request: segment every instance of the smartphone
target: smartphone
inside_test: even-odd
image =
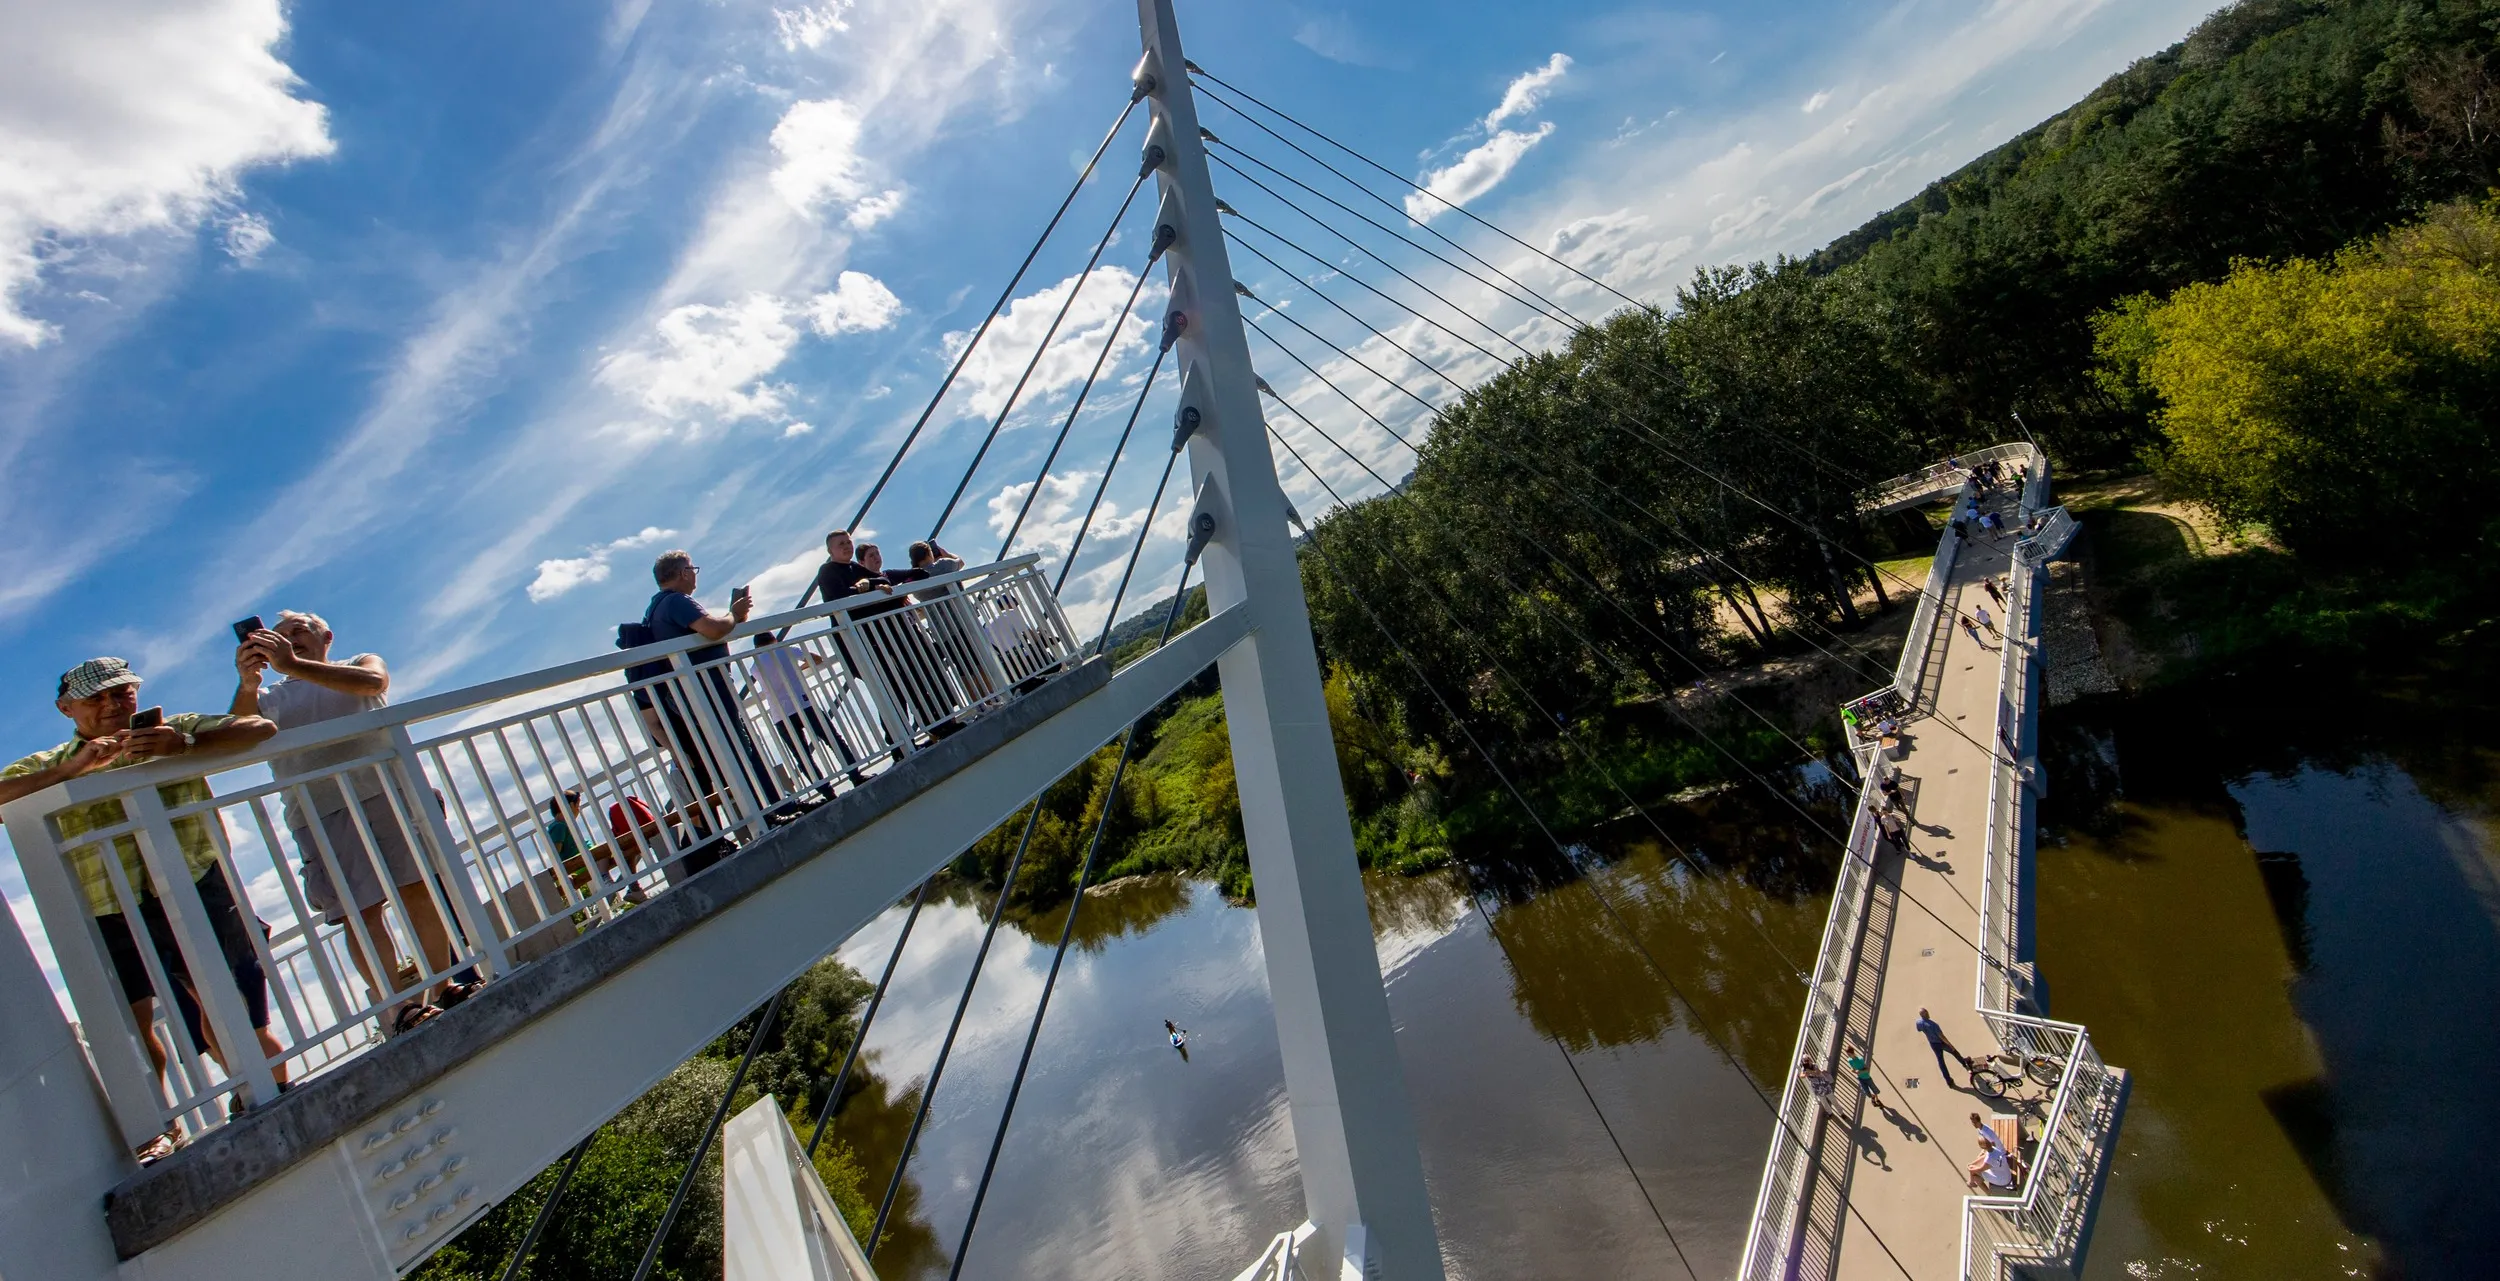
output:
[[[734,589],[732,597],[733,601],[750,598],[751,594],[751,585],[740,585]]]
[[[251,634],[265,629],[261,616],[255,615],[232,624],[233,630],[238,644],[245,642]]]
[[[163,726],[165,719],[164,709],[160,706],[155,706],[134,713],[129,723],[131,729],[151,729]]]

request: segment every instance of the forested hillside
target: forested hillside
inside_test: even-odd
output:
[[[2490,0],[2248,0],[2219,11],[2179,45],[2134,64],[2073,106],[1812,256],[1804,265],[1864,291],[1884,322],[1896,367],[1915,382],[1940,439],[1996,439],[2017,411],[2068,461],[2119,463],[2151,438],[2145,418],[2095,385],[2090,315],[2124,297],[2222,277],[2237,258],[2320,257],[2452,198],[2482,195],[2500,179],[2500,90],[2492,58],[2500,43],[2500,4]]]

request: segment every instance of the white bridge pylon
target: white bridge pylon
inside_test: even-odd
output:
[[[492,903],[456,886],[450,908],[494,979],[467,1003],[413,1033],[333,1063],[272,1102],[269,1063],[249,1063],[230,1081],[187,1059],[195,1093],[166,1103],[98,956],[78,893],[60,867],[59,812],[107,796],[128,801],[128,827],[165,899],[220,1042],[249,1044],[241,1002],[220,971],[174,826],[154,787],[178,776],[173,761],[79,779],[9,804],[5,817],[60,952],[86,1037],[62,1017],[28,943],[5,930],[0,955],[0,1278],[78,1281],[118,1278],[389,1278],[404,1274],[757,1005],[1204,669],[1219,667],[1309,1223],[1295,1235],[1303,1273],[1437,1281],[1442,1264],[1354,848],[1301,583],[1170,2],[1141,0],[1138,84],[1150,106],[1170,302],[1195,511],[1216,530],[1202,554],[1211,617],[1114,675],[1099,656],[1004,693],[1018,674],[991,672],[981,717],[787,826],[765,830],[762,798],[745,797],[755,835],[739,853],[551,952],[526,959]],[[463,851],[480,867],[491,833],[457,832],[407,798],[456,788],[410,738],[415,705],[287,733],[216,767],[225,772],[359,734],[391,736],[396,753],[354,767],[382,772],[439,875],[457,881]],[[425,700],[436,712],[573,686],[661,651],[700,741],[735,779],[745,736],[706,707],[703,681],[671,644]],[[204,1130],[188,1147],[142,1171],[128,1153],[173,1110]],[[214,1093],[243,1085],[263,1105],[220,1125]],[[825,606],[751,623],[738,636],[798,620],[851,626]],[[908,712],[883,691],[875,715]]]

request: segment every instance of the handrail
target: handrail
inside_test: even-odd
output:
[[[540,690],[554,688],[714,646],[726,646],[769,630],[777,631],[819,619],[852,618],[862,609],[935,594],[942,588],[981,583],[1031,567],[1041,560],[1039,553],[1027,553],[1006,560],[913,582],[888,594],[861,594],[749,620],[718,641],[692,635],[499,678],[278,733],[246,753],[218,757],[211,777],[279,756],[357,738],[390,728],[445,717]],[[71,780],[37,795],[51,797],[57,789],[61,804],[78,804],[149,783],[166,783],[201,775],[200,762],[171,758]]]
[[[196,1134],[220,1124],[234,1102],[271,1098],[281,1077],[320,1071],[390,1035],[399,1013],[464,973],[490,978],[539,957],[645,895],[662,893],[778,824],[1035,688],[1084,652],[1032,554],[746,622],[718,640],[692,636],[541,669],[279,733],[243,752],[151,762],[71,779],[0,807],[118,1128],[135,1147],[174,1124]],[[165,1030],[143,1040],[126,996],[151,990],[198,997],[199,1010],[152,1009]],[[768,648],[733,648],[738,639],[792,629]],[[254,904],[245,891],[275,875],[277,899]],[[107,946],[107,925],[138,940],[134,950]],[[259,931],[241,923],[262,913],[293,918]],[[327,763],[295,772],[301,753],[324,749]],[[171,1047],[160,1066],[143,1047]]]
[[[1865,511],[1878,512],[1898,507],[1956,488],[1977,465],[2019,458],[2023,461],[2029,482],[2045,494],[2046,478],[2045,455],[2029,442],[2018,441],[1985,447],[1876,484],[1860,508]]]

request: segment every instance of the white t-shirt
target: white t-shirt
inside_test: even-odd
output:
[[[2014,1180],[2006,1153],[1993,1143],[1987,1149],[1981,1176],[1986,1184],[1994,1188],[2011,1189],[2014,1185]]]
[[[363,696],[345,693],[308,681],[289,677],[258,693],[259,712],[285,731],[387,706],[387,695]],[[379,732],[273,757],[272,770],[281,779],[314,772],[347,760],[390,752],[388,735]],[[324,779],[307,785],[321,814],[343,813],[349,807],[336,779]],[[367,801],[386,795],[378,768],[363,768],[353,773],[357,796]],[[294,788],[283,793],[284,820],[292,827],[311,827]],[[354,664],[368,655],[359,655],[344,661]]]
[[[755,651],[755,671],[758,685],[768,709],[775,720],[784,720],[801,715],[813,705],[806,692],[804,679],[796,657],[786,648],[775,646]]]
[[[1002,610],[984,625],[984,630],[993,645],[1001,651],[1012,651],[1034,639],[1033,629],[1024,622],[1020,610]]]

